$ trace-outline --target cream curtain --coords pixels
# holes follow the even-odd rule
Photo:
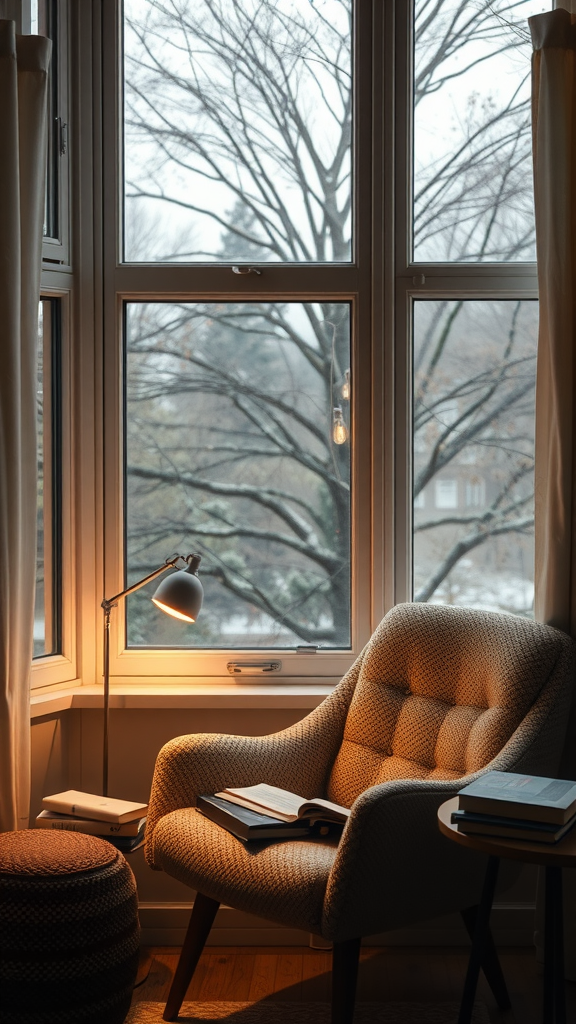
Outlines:
[[[534,48],[532,89],[534,177],[540,314],[536,401],[535,528],[535,618],[576,636],[576,16],[561,8],[529,19]],[[576,880],[571,870],[565,874],[565,974],[576,981]],[[560,770],[563,777],[576,778],[576,704],[574,700]],[[543,958],[543,890],[539,884],[535,938],[539,960]]]
[[[51,44],[48,39],[29,36],[16,38],[14,22],[0,20],[0,831],[26,827],[28,820],[30,761],[29,673],[32,655],[36,544],[36,354],[46,162],[46,113],[47,73]]]

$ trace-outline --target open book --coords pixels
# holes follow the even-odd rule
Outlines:
[[[350,809],[322,798],[307,800],[291,792],[266,784],[242,788],[228,788],[214,795],[217,797],[275,819],[287,822],[294,822],[300,819],[307,819],[310,823],[321,821],[345,822],[351,814]]]

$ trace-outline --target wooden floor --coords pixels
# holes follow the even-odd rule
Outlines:
[[[190,1000],[256,1001],[269,997],[293,1001],[323,1001],[329,999],[331,954],[303,947],[208,947],[201,959],[187,995]],[[370,1001],[417,1001],[426,1002],[459,1001],[467,963],[467,951],[463,949],[363,947],[359,977],[358,999]],[[489,1008],[492,1024],[542,1024],[542,979],[535,965],[533,949],[501,951],[501,961],[512,1002],[512,1012],[499,1012],[482,978],[479,994]],[[135,991],[134,1000],[165,1001],[179,953],[176,947],[151,948],[152,962],[147,978]],[[567,983],[568,1024],[576,1024],[576,983]]]

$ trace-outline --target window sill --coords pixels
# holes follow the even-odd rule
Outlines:
[[[332,691],[333,685],[324,683],[318,684],[218,684],[211,682],[199,682],[192,685],[165,683],[161,685],[140,684],[114,685],[110,691],[110,709],[121,709],[250,708],[256,709],[273,708],[290,708],[313,709]],[[32,693],[30,703],[30,714],[32,719],[70,709],[102,709],[102,687],[77,685],[38,693]]]

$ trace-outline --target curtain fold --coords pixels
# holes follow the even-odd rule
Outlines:
[[[536,226],[540,310],[536,402],[535,527],[535,618],[576,635],[576,435],[576,358],[576,124],[576,18],[562,8],[530,19],[533,44],[533,144]],[[576,758],[571,750],[568,767],[576,771]]]
[[[30,730],[29,679],[33,648],[33,620],[35,589],[37,457],[36,448],[36,365],[39,298],[46,170],[46,113],[47,79],[51,42],[44,37],[16,36],[13,22],[0,20],[0,832],[28,826],[30,773]]]
[[[552,625],[576,637],[576,123],[576,18],[563,8],[533,17],[529,21],[534,49],[532,71],[532,121],[537,250],[540,314],[536,396],[535,506],[535,618]],[[573,872],[564,872],[565,976],[576,981],[576,880]],[[566,778],[576,778],[576,702],[574,696],[559,773]],[[540,876],[536,909],[535,938],[538,960],[544,959],[544,885]]]

